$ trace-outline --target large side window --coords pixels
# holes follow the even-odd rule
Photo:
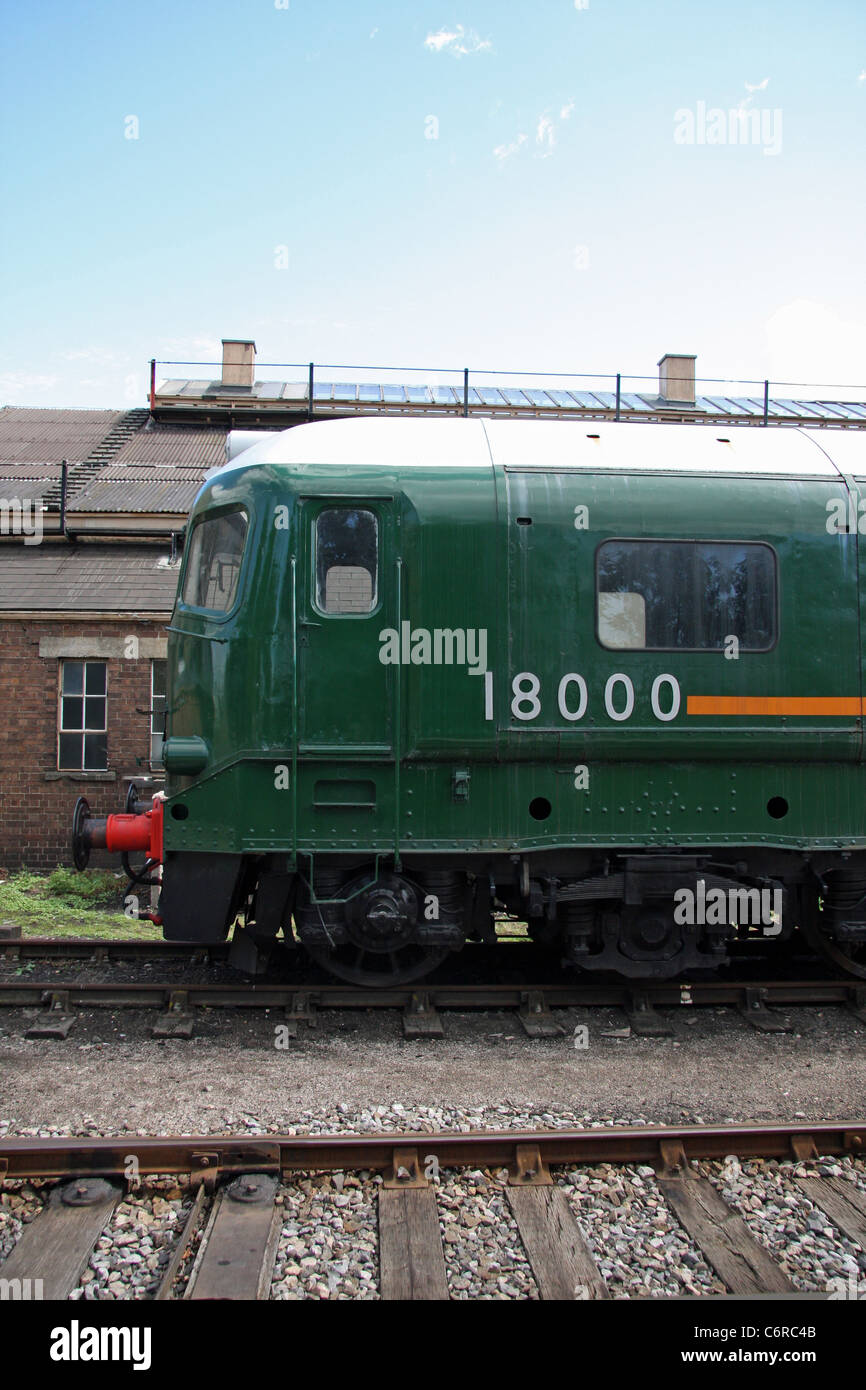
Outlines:
[[[163,659],[154,659],[151,664],[151,694],[150,765],[152,769],[161,769],[163,765],[162,747],[165,733],[166,701],[166,683],[167,661]]]
[[[612,649],[655,650],[722,650],[728,637],[737,637],[740,651],[767,651],[777,641],[776,558],[773,549],[764,543],[651,540],[613,540],[602,543],[597,552],[597,628],[600,645]]]
[[[240,509],[200,520],[194,527],[190,541],[182,595],[184,604],[225,613],[233,606],[236,595],[248,524],[246,514]]]
[[[316,606],[324,614],[362,614],[371,612],[377,604],[378,522],[375,513],[366,508],[348,507],[328,507],[317,515],[315,529]]]
[[[61,666],[58,742],[58,766],[59,770],[100,771],[107,769],[107,664],[103,661],[87,661],[65,660]]]

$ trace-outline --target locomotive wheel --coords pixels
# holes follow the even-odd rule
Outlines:
[[[859,943],[842,946],[825,935],[817,924],[806,916],[801,924],[801,929],[810,946],[824,959],[838,969],[857,978],[866,979],[866,945]]]
[[[812,900],[803,902],[800,923],[800,929],[811,948],[825,960],[836,968],[857,978],[866,979],[866,943],[852,943],[844,946],[832,940],[821,928],[821,913],[818,908],[817,893],[809,896]]]
[[[309,945],[305,947],[310,957],[325,970],[347,983],[378,988],[394,987],[418,981],[433,971],[450,953],[448,947],[428,947],[414,942],[387,952],[372,951],[350,943],[332,949]]]

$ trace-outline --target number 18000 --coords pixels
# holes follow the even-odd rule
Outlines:
[[[536,720],[542,714],[542,691],[540,678],[532,672],[521,672],[513,677],[511,684],[511,716],[524,723]],[[586,680],[580,674],[571,672],[564,675],[559,682],[556,699],[559,715],[570,724],[583,720],[589,706],[589,695]],[[605,684],[603,701],[605,712],[611,720],[620,723],[631,719],[635,706],[634,684],[628,675],[618,672],[610,675]],[[655,677],[651,686],[650,706],[653,717],[661,722],[670,722],[677,717],[681,706],[681,694],[678,681],[670,674],[664,673]],[[488,670],[484,673],[485,689],[485,720],[494,719],[493,696],[494,673]]]

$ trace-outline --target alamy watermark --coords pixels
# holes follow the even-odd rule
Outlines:
[[[152,1362],[152,1331],[151,1327],[105,1326],[82,1326],[78,1319],[72,1319],[69,1326],[57,1326],[51,1330],[50,1360],[57,1362],[131,1362],[134,1371],[148,1370]]]
[[[44,1297],[43,1287],[44,1281],[40,1278],[13,1278],[5,1279],[0,1277],[0,1301],[41,1301]]]
[[[859,1278],[849,1273],[847,1281],[839,1276],[831,1278],[827,1284],[827,1290],[830,1301],[848,1300],[853,1301],[866,1301],[866,1278]]]
[[[0,498],[0,535],[24,536],[24,545],[37,545],[41,543],[43,535],[43,526],[42,505],[40,500],[31,498]]]
[[[380,649],[379,660],[384,665],[448,665],[467,666],[472,674],[481,674],[487,671],[487,629],[464,628],[446,629],[413,628],[409,621],[402,621],[399,632],[396,628],[385,628],[379,632]]]
[[[782,112],[780,108],[754,108],[739,106],[726,110],[720,107],[708,107],[706,102],[698,101],[694,108],[679,108],[674,114],[674,142],[681,145],[740,146],[760,146],[765,157],[781,154],[782,144]]]
[[[850,496],[846,498],[829,498],[825,505],[826,513],[825,528],[828,534],[866,534],[866,498],[857,498]]]
[[[731,923],[739,925],[760,927],[765,938],[777,936],[782,932],[782,915],[783,889],[733,888],[707,887],[705,879],[698,879],[695,889],[685,887],[674,891],[674,921],[680,926],[721,926]]]

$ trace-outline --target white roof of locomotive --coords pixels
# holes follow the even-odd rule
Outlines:
[[[242,448],[223,469],[261,464],[388,468],[397,471],[409,467],[483,467],[495,464],[509,470],[660,471],[688,474],[836,477],[841,473],[866,477],[866,433],[789,427],[725,426],[721,420],[699,425],[580,421],[369,417],[313,422],[278,432],[263,432],[259,442],[244,448],[251,435],[245,432],[237,442]]]

